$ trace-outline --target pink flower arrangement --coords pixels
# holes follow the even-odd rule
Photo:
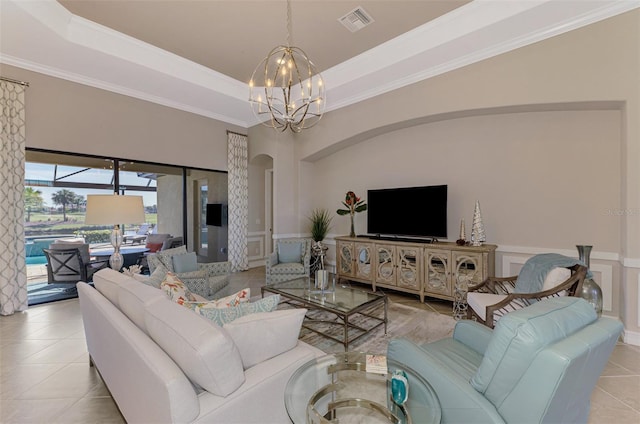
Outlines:
[[[349,214],[353,216],[357,212],[361,212],[367,210],[367,206],[361,198],[356,196],[356,195],[353,191],[349,191],[346,193],[345,200],[341,203],[348,209],[339,209],[336,211],[338,215],[345,215]]]
[[[355,237],[354,221],[354,217],[355,213],[360,212],[367,210],[367,206],[364,201],[359,197],[352,191],[348,191],[345,196],[345,200],[341,203],[347,208],[345,209],[339,209],[336,211],[338,215],[345,215],[349,214],[351,219],[351,223],[350,236]]]

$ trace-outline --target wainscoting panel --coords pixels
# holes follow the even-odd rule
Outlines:
[[[249,261],[249,267],[252,268],[260,266],[264,266],[265,256],[265,240],[266,236],[264,232],[252,232],[254,233],[249,233],[247,239],[248,243]]]

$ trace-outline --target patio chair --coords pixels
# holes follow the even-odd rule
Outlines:
[[[88,244],[79,245],[78,247],[66,248],[60,246],[56,243],[51,245],[49,249],[43,249],[47,262],[47,275],[49,284],[68,284],[75,285],[78,281],[90,282],[94,273],[100,269],[104,268],[108,265],[108,261],[104,260],[100,261],[89,261]],[[86,245],[86,253],[84,248]]]
[[[564,296],[575,296],[580,294],[583,282],[589,270],[576,259],[556,254],[542,254],[533,256],[524,265],[518,276],[502,277],[490,277],[478,285],[469,287],[467,294],[467,318],[476,320],[492,329],[498,320],[506,314],[533,304],[545,298]]]
[[[141,243],[145,242],[149,233],[150,229],[149,230],[150,224],[144,224],[141,225],[136,233],[132,234],[125,234],[123,237],[123,243],[131,242],[133,244]]]

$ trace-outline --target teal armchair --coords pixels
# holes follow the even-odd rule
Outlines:
[[[388,346],[388,357],[406,365],[421,375],[433,386],[441,403],[443,423],[586,423],[588,419],[591,394],[623,329],[619,321],[605,317],[598,319],[594,309],[583,299],[575,297],[556,297],[547,299],[503,316],[493,330],[477,322],[466,320],[457,323],[452,337],[419,346],[405,339],[393,339]]]

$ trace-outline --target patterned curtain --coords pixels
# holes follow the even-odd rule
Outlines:
[[[25,257],[24,220],[24,185],[25,163],[25,85],[4,80],[0,80],[0,138],[2,144],[0,154],[0,219],[0,267],[2,271],[0,275],[0,315],[10,315],[17,311],[25,311],[28,306],[26,266]]]
[[[228,131],[228,184],[229,188],[228,227],[229,250],[228,255],[232,271],[242,271],[249,269],[247,232],[248,226],[248,147],[247,136]]]

